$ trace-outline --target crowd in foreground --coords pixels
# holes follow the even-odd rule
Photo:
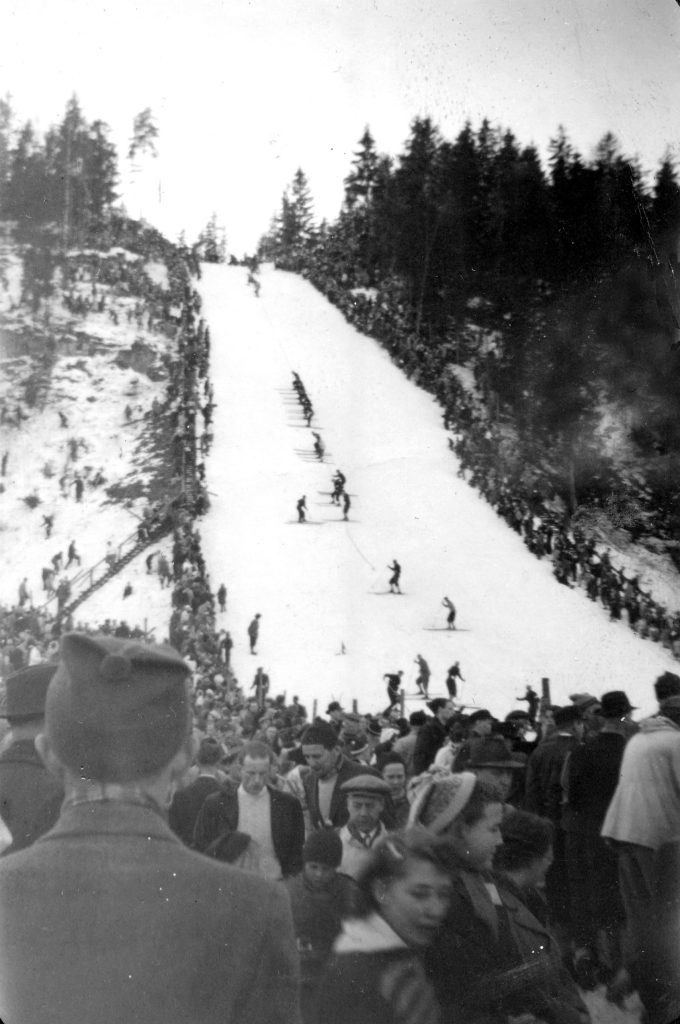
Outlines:
[[[680,834],[680,677],[667,672],[654,683],[660,711],[635,725],[626,693],[574,694],[566,706],[511,711],[503,722],[481,709],[466,717],[443,697],[403,720],[397,704],[369,716],[345,711],[335,702],[312,722],[297,698],[269,697],[265,672],[258,668],[250,701],[227,670],[200,686],[201,674],[172,648],[119,637],[70,633],[63,637],[54,660],[24,668],[6,679],[4,712],[11,729],[0,758],[0,1017],[15,1024],[130,1021],[307,1024],[587,1024],[589,1015],[581,992],[604,982],[609,999],[620,1004],[636,989],[651,1024],[668,1024],[679,1015],[677,851]]]

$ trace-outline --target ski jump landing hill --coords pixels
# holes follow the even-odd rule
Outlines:
[[[259,299],[247,284],[245,268],[207,265],[200,285],[211,336],[211,361],[215,390],[215,441],[206,467],[212,507],[199,526],[214,592],[223,580],[229,590],[227,614],[219,616],[219,626],[232,632],[234,673],[247,690],[259,665],[270,674],[273,693],[297,694],[307,706],[317,697],[321,713],[332,698],[348,706],[355,697],[362,712],[386,705],[383,673],[403,669],[408,709],[416,708],[414,658],[421,653],[432,667],[431,695],[443,695],[446,669],[458,659],[466,682],[460,685],[459,700],[503,715],[515,707],[528,682],[538,688],[542,677],[549,677],[553,702],[566,702],[571,692],[625,689],[641,713],[654,710],[652,682],[664,670],[678,671],[678,663],[659,645],[637,638],[624,622],[610,622],[605,611],[553,579],[549,560],[537,561],[483,499],[457,475],[458,462],[449,449],[440,409],[432,397],[409,381],[376,342],[358,333],[309,283],[293,274],[264,269]],[[337,467],[344,472],[352,499],[349,523],[330,501],[331,477]],[[306,425],[292,387],[292,370],[299,372],[316,412],[310,429]],[[395,558],[402,564],[402,596],[388,594],[388,565]],[[257,656],[249,654],[246,629],[255,612],[262,614]],[[457,606],[457,631],[446,631],[445,594]],[[312,429],[320,432],[326,449],[325,463],[314,460]],[[306,494],[309,523],[298,525],[295,505]]]

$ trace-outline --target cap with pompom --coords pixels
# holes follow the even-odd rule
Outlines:
[[[55,754],[65,767],[82,778],[117,783],[128,782],[153,775],[169,764],[191,732],[191,708],[187,683],[189,668],[173,648],[106,636],[69,633],[62,638],[59,665],[47,691],[45,731]]]

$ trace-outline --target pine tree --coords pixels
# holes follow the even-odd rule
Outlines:
[[[151,109],[147,107],[135,116],[133,122],[133,132],[128,151],[128,159],[133,163],[138,156],[147,154],[153,157],[157,157],[156,141],[159,135],[159,131],[155,122]]]
[[[355,153],[351,171],[344,181],[345,191],[345,205],[348,210],[352,210],[358,205],[368,206],[371,202],[376,181],[379,159],[373,138],[367,126],[359,142],[360,149]]]

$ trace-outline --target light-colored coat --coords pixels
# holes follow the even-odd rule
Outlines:
[[[624,752],[618,785],[608,809],[602,829],[602,836],[616,840],[655,849],[680,839],[680,728],[665,716],[659,715],[640,722],[640,731],[628,741]]]
[[[186,849],[156,810],[149,806],[111,801],[66,806],[54,828],[28,849],[5,857],[0,864],[0,1019],[15,1024],[263,1024],[298,1024],[297,960],[290,907],[284,889]]]

